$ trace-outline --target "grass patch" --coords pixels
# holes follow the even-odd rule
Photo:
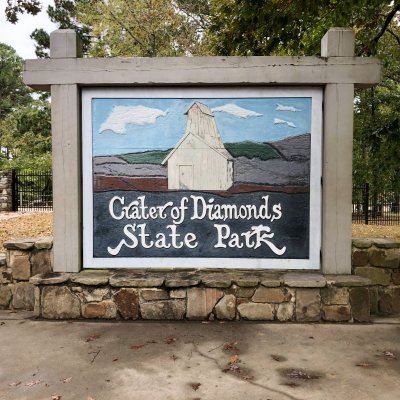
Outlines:
[[[239,157],[245,157],[249,159],[255,158],[259,158],[262,160],[267,160],[276,158],[280,158],[280,156],[276,149],[275,149],[268,144],[258,143],[250,141],[243,141],[245,142],[231,143],[226,143],[225,147],[232,156],[236,158]]]
[[[118,156],[120,158],[131,164],[139,163],[150,164],[161,164],[164,159],[169,153],[171,149],[167,150],[159,150],[149,151],[137,153],[131,153]]]

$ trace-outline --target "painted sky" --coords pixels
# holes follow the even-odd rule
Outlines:
[[[238,142],[248,140],[259,142],[272,141],[288,137],[311,132],[311,98],[274,97],[276,98],[202,99],[126,99],[96,98],[92,99],[93,145],[93,155],[116,155],[158,149],[164,150],[175,147],[185,132],[186,120],[185,112],[194,101],[201,102],[213,110],[218,128],[224,143]]]

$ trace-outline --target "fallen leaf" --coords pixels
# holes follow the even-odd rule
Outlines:
[[[240,373],[241,371],[240,367],[236,364],[229,364],[231,365],[227,365],[229,366],[223,370],[223,372],[227,372]]]
[[[237,354],[233,355],[230,357],[229,364],[235,364],[239,362],[239,359]]]
[[[40,381],[42,380],[33,380],[33,381],[26,383],[25,386],[30,387],[34,386],[42,382]]]
[[[139,344],[135,345],[132,345],[130,348],[130,349],[135,350],[137,350],[145,346],[145,344]]]
[[[190,385],[194,391],[197,391],[201,385],[201,383],[191,383]]]
[[[285,382],[281,384],[289,387],[296,387],[300,386],[300,384],[295,382]]]
[[[100,338],[102,336],[99,334],[93,334],[91,335],[90,335],[87,337],[85,341],[88,342],[90,342]]]
[[[285,375],[290,378],[297,379],[309,380],[314,379],[319,379],[320,377],[319,375],[307,372],[307,371],[300,369],[290,369],[285,371]]]
[[[272,354],[271,357],[274,361],[281,362],[286,361],[286,358],[282,356]]]
[[[387,359],[395,359],[397,358],[395,354],[392,352],[388,351],[384,351],[383,354]]]
[[[177,339],[174,337],[170,336],[165,338],[165,343],[168,344],[174,343]]]
[[[13,387],[19,386],[21,383],[21,381],[17,381],[19,382],[15,382],[8,384],[8,386]]]
[[[72,377],[70,377],[60,380],[64,383],[69,383],[72,379]]]
[[[118,361],[118,358],[116,358],[111,361],[115,362]]]
[[[239,353],[240,351],[240,350],[237,346],[238,342],[236,340],[235,342],[225,343],[223,347],[223,350],[227,352],[235,353]]]
[[[359,362],[361,363],[357,363],[356,366],[362,367],[366,368],[374,366],[373,365],[373,364],[366,362]]]

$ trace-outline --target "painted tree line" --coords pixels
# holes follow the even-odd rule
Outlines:
[[[252,55],[319,55],[320,39],[329,28],[335,26],[350,26],[356,31],[356,55],[361,56],[376,56],[382,60],[385,68],[383,81],[378,87],[356,92],[354,107],[355,119],[354,142],[354,181],[367,181],[377,187],[400,186],[400,3],[387,0],[306,0],[302,1],[270,0],[57,0],[46,9],[50,19],[61,28],[73,28],[82,37],[86,56],[93,57],[143,56]],[[0,161],[0,169],[8,166],[25,168],[50,167],[51,159],[50,124],[50,107],[45,95],[34,99],[20,78],[22,60],[7,45],[0,45],[0,143],[3,149]],[[20,13],[37,14],[41,9],[41,0],[7,0],[6,15],[9,21],[17,24]],[[36,28],[30,37],[36,41],[36,55],[41,58],[49,56],[49,33]]]

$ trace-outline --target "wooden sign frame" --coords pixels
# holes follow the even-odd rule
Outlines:
[[[316,270],[320,269],[321,229],[322,115],[322,102],[323,94],[321,88],[315,87],[245,87],[221,87],[151,88],[82,88],[82,134],[83,208],[83,268],[155,268],[195,268],[199,269],[214,268],[232,269],[236,268],[253,269],[299,269]],[[135,256],[135,249],[130,250],[131,256],[108,255],[108,257],[96,256],[95,251],[96,236],[94,232],[94,201],[95,197],[93,192],[94,152],[93,139],[98,132],[94,132],[92,101],[103,99],[148,99],[184,99],[188,101],[206,99],[260,99],[269,99],[278,104],[284,99],[300,99],[302,98],[310,99],[311,146],[309,192],[309,221],[307,238],[308,256],[299,258],[281,256],[255,257],[220,256],[206,257],[192,256],[164,257],[144,256],[147,252],[140,252],[141,256]],[[116,235],[121,237],[121,244],[125,235],[111,224],[107,229],[110,239]],[[281,119],[275,118],[277,124],[291,123]],[[286,211],[282,209],[283,221]],[[301,207],[295,213],[302,213]],[[264,253],[269,253],[267,245]],[[107,213],[102,211],[101,218]],[[132,223],[127,219],[125,223]]]

